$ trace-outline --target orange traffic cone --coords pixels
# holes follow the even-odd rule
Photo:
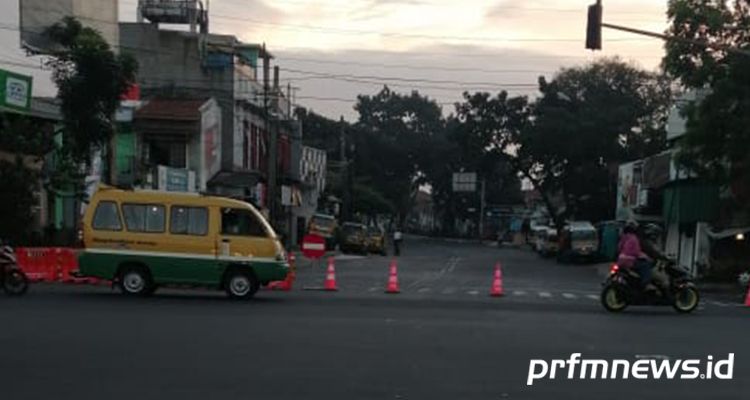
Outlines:
[[[386,291],[384,292],[393,294],[400,293],[397,272],[397,267],[396,260],[394,259],[391,261],[389,275]]]
[[[329,256],[327,270],[324,288],[327,291],[338,291],[337,287],[336,280],[334,264],[334,258]]]
[[[495,265],[494,277],[490,294],[490,296],[495,297],[500,297],[504,295],[503,290],[502,275],[501,266],[499,262]]]
[[[748,290],[746,296],[744,305],[747,307],[750,307],[750,283],[748,286]]]

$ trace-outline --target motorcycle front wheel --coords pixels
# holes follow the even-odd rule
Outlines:
[[[26,293],[28,289],[29,284],[28,279],[22,271],[18,270],[12,270],[5,274],[5,278],[2,283],[2,286],[7,295],[12,296],[20,296]]]
[[[605,309],[610,312],[620,312],[627,308],[628,304],[627,300],[618,288],[613,285],[607,285],[603,290],[601,294],[601,302]]]
[[[674,301],[673,306],[675,310],[681,313],[689,313],[693,311],[698,307],[700,299],[699,293],[695,287],[690,286],[686,286],[678,289],[674,294]]]

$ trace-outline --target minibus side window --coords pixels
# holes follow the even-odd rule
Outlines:
[[[203,236],[207,234],[208,230],[208,211],[206,208],[198,207],[172,206],[170,209],[170,233],[174,234]]]
[[[247,210],[237,209],[222,209],[222,234],[226,235],[241,236],[263,237],[267,237],[268,235],[260,222],[259,222],[254,214]]]
[[[165,231],[165,208],[163,205],[147,204],[123,204],[122,207],[126,226],[128,231],[135,232],[160,233]]]
[[[120,217],[116,203],[111,201],[102,201],[97,205],[92,224],[93,229],[96,230],[121,231],[122,227]]]

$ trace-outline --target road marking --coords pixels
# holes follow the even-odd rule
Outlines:
[[[468,291],[467,294],[474,296],[478,295],[479,293],[479,291],[475,290],[470,290],[472,291]]]
[[[430,289],[432,288],[426,288],[426,287],[424,288],[420,288],[418,291],[418,293],[426,293],[432,290]]]
[[[578,297],[574,294],[568,293],[562,293],[562,296],[567,299],[574,299]]]
[[[370,287],[368,290],[368,292],[374,292],[380,289],[381,288],[375,287]]]
[[[521,290],[517,290],[513,292],[513,295],[519,296],[523,296],[527,294],[527,292]]]
[[[538,295],[539,297],[546,298],[551,298],[552,296],[552,294],[548,292],[539,292]]]
[[[728,305],[728,304],[723,302],[717,301],[712,301],[711,304],[721,307],[727,307]]]
[[[599,296],[593,294],[589,294],[587,295],[586,296],[586,297],[592,300],[599,300]]]
[[[440,293],[445,294],[452,294],[456,292],[456,289],[454,288],[446,288]]]

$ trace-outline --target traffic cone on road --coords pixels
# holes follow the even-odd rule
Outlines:
[[[296,278],[295,257],[294,253],[289,253],[288,258],[289,267],[289,271],[287,275],[283,281],[278,282],[274,290],[285,291],[291,291],[292,289],[293,283]]]
[[[337,287],[336,280],[334,264],[334,260],[333,256],[328,258],[328,263],[326,277],[324,287],[325,291],[338,291]]]
[[[750,307],[750,283],[748,286],[748,290],[746,296],[744,305],[747,307]]]
[[[495,265],[494,277],[490,293],[490,296],[495,297],[500,297],[504,294],[503,290],[502,275],[501,266],[499,262]]]
[[[397,266],[396,261],[397,260],[393,259],[390,265],[389,276],[387,285],[385,293],[395,294],[400,293],[397,272]]]

